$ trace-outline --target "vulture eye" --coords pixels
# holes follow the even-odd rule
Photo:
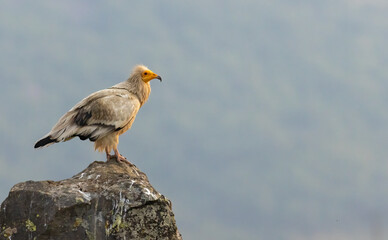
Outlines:
[[[144,75],[147,75],[147,72],[145,72]]]

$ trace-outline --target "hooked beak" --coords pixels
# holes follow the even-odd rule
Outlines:
[[[159,81],[162,82],[162,79],[159,75],[155,78],[157,79],[161,80]]]

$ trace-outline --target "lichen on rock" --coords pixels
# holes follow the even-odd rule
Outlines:
[[[28,231],[33,232],[37,231],[36,230],[36,225],[29,219],[27,219],[25,223],[25,225]]]

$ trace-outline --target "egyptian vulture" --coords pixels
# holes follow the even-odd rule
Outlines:
[[[82,141],[88,139],[94,143],[94,148],[100,152],[105,151],[107,160],[111,159],[110,151],[114,151],[114,156],[118,162],[127,162],[126,158],[120,155],[117,146],[119,142],[119,136],[131,128],[137,113],[141,107],[147,100],[151,91],[150,82],[153,78],[162,81],[161,77],[142,65],[136,65],[129,78],[125,81],[117,84],[107,89],[101,90],[91,94],[78,103],[59,119],[50,132],[37,142],[34,147],[38,148],[60,142],[67,141],[75,137],[79,137]]]

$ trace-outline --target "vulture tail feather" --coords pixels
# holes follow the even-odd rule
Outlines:
[[[48,137],[43,138],[36,143],[34,147],[35,148],[39,148],[44,146],[53,144],[53,143],[57,142],[56,140],[51,138],[51,136],[46,136]]]

